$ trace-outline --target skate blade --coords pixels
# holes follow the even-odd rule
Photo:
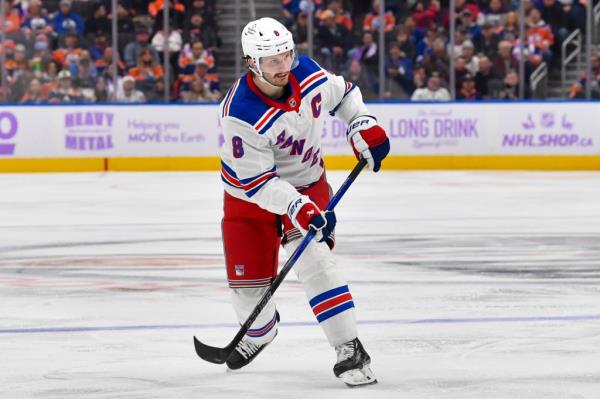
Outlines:
[[[365,386],[375,384],[378,382],[368,364],[361,369],[350,370],[341,374],[339,377],[347,386],[353,388]]]

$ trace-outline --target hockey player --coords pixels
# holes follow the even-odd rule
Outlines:
[[[369,114],[358,88],[341,77],[330,74],[309,57],[296,57],[292,35],[282,24],[271,18],[261,18],[247,24],[242,33],[242,48],[249,71],[235,82],[221,103],[220,116],[225,139],[221,154],[222,164],[222,179],[225,187],[222,229],[228,279],[232,292],[233,306],[241,323],[245,321],[277,273],[279,247],[282,243],[288,252],[292,253],[310,228],[314,228],[318,234],[297,262],[294,269],[307,294],[309,303],[329,342],[338,354],[333,373],[351,387],[377,382],[370,368],[370,358],[358,338],[353,300],[346,281],[336,266],[332,252],[336,219],[333,212],[323,212],[329,202],[331,191],[326,179],[320,146],[321,118],[328,111],[349,123],[347,138],[357,156],[366,158],[370,169],[377,172],[389,151],[389,141],[385,132]],[[279,317],[274,302],[270,301],[226,362],[229,369],[238,369],[250,363],[276,336]]]

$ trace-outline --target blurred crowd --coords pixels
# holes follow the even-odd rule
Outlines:
[[[456,99],[461,100],[490,99],[515,99],[519,97],[519,62],[522,55],[525,61],[525,97],[530,97],[529,76],[544,61],[551,72],[560,67],[561,44],[576,28],[585,31],[585,0],[524,0],[525,18],[525,38],[523,56],[520,51],[518,0],[456,0],[456,26],[454,47],[450,48],[449,31],[450,19],[449,0],[389,0],[384,2],[385,16],[379,17],[380,0],[369,1],[315,0],[316,56],[325,67],[360,85],[366,99],[378,99],[380,87],[378,70],[380,51],[384,52],[386,80],[384,89],[385,99],[448,100],[450,96],[450,58],[454,60]],[[283,17],[293,32],[300,49],[307,52],[307,25],[308,15],[304,2],[300,0],[282,0]],[[379,48],[378,37],[381,20],[385,34],[385,48]],[[581,83],[573,91],[581,90]]]
[[[520,53],[518,0],[456,0],[456,20],[455,45],[450,49],[449,32],[449,0],[314,0],[315,58],[327,69],[359,84],[366,99],[379,99],[379,54],[384,53],[386,77],[383,90],[387,99],[445,100],[450,98],[450,58],[454,62],[456,99],[514,99],[519,97],[519,59],[525,57],[525,96],[529,96],[529,75],[544,61],[551,71],[560,67],[561,44],[574,29],[585,31],[585,0],[525,0],[525,36],[524,53]],[[219,101],[222,97],[219,75],[219,51],[222,44],[219,32],[216,0],[169,0],[169,30],[165,29],[163,0],[119,0],[114,11],[109,0],[5,0],[4,16],[6,39],[0,46],[0,52],[5,58],[5,89],[0,95],[6,101],[18,103],[107,102],[162,102],[166,82],[170,83],[171,101],[196,102]],[[300,53],[308,53],[308,3],[304,0],[281,0],[281,18],[292,32]],[[582,73],[579,81],[573,85],[570,97],[582,96],[586,75]],[[111,36],[113,15],[119,28],[117,48],[113,49]],[[594,77],[600,76],[600,61],[595,53],[591,59]],[[164,46],[169,48],[169,76],[164,76]],[[381,20],[385,36],[385,48],[379,48],[378,37]],[[116,68],[112,67],[113,51],[118,51],[120,60]],[[385,16],[379,18],[380,1],[384,1]]]
[[[112,10],[112,0],[5,0],[4,17],[6,38],[0,49],[5,58],[6,88],[1,97],[10,102],[21,103],[106,102],[145,102],[162,101],[166,81],[172,82],[172,100],[189,102],[218,101],[222,97],[218,74],[217,50],[221,43],[216,22],[215,0],[170,1],[168,14],[170,30],[165,29],[163,0],[150,1],[118,0],[116,10]],[[118,30],[118,49],[113,48],[111,38],[113,14],[116,18]],[[169,79],[164,75],[163,60],[165,44],[169,49]],[[119,51],[120,63],[113,69],[113,51]],[[117,76],[112,75],[116,68]]]

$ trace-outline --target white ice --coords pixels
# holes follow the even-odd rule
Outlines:
[[[211,345],[224,346],[237,332],[225,279],[220,232],[222,188],[217,172],[205,173],[144,173],[0,175],[0,398],[361,398],[596,399],[600,397],[600,173],[468,172],[390,172],[361,174],[339,205],[336,256],[350,284],[357,308],[360,338],[371,355],[379,385],[350,390],[332,375],[334,354],[311,314],[303,291],[292,272],[275,296],[282,320],[278,337],[250,366],[238,372],[226,372],[225,367],[204,362],[194,354],[192,335]],[[336,189],[348,172],[329,172],[329,180]]]

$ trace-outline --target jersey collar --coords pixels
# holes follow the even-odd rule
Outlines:
[[[257,87],[252,78],[251,72],[246,75],[246,80],[249,87],[258,97],[262,99],[264,103],[271,107],[288,112],[290,111],[294,111],[298,112],[301,100],[301,90],[298,81],[292,73],[289,74],[289,82],[292,94],[286,100],[275,100],[266,95]]]

